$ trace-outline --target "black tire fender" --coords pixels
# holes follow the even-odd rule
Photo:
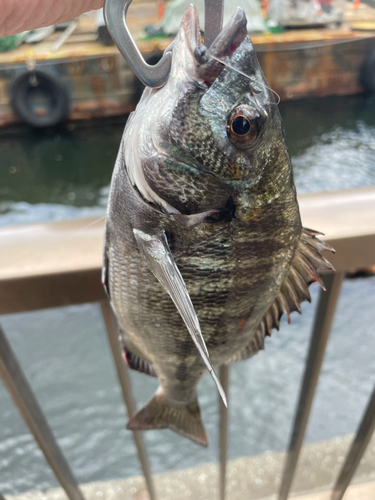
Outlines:
[[[54,126],[66,120],[69,114],[69,96],[67,90],[61,81],[51,73],[40,70],[24,71],[16,77],[12,83],[10,90],[11,102],[12,107],[16,115],[24,122],[32,127],[39,128]],[[48,109],[41,113],[34,109],[31,100],[32,94],[37,90],[49,103]]]

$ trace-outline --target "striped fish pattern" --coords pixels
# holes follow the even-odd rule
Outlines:
[[[272,93],[265,81],[246,31],[246,19],[242,9],[237,9],[208,52],[202,46],[195,7],[191,6],[186,11],[180,30],[172,47],[172,70],[168,81],[162,89],[146,90],[135,112],[128,121],[114,171],[107,215],[104,251],[103,280],[118,320],[126,360],[131,368],[159,378],[160,386],[153,398],[128,421],[128,428],[135,430],[169,428],[205,447],[208,442],[197,402],[196,387],[207,368],[220,389],[214,369],[222,365],[245,360],[264,348],[264,339],[275,328],[279,329],[280,316],[300,310],[300,302],[310,299],[308,288],[313,281],[320,281],[319,272],[332,267],[320,252],[333,249],[318,238],[319,233],[302,227],[293,179],[293,175],[279,112]]]

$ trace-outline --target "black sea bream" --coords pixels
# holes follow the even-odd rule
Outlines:
[[[332,249],[315,236],[320,233],[302,228],[291,166],[278,107],[260,69],[251,41],[247,35],[245,13],[239,8],[207,52],[201,43],[196,9],[189,5],[175,40],[169,49],[172,53],[172,66],[168,82],[160,89],[147,88],[126,126],[113,176],[106,223],[103,276],[113,309],[118,319],[126,359],[130,367],[159,378],[160,386],[153,398],[128,421],[128,428],[133,430],[169,428],[203,445],[207,445],[207,438],[201,419],[196,393],[197,385],[207,367],[225,399],[213,368],[249,358],[263,348],[265,336],[278,327],[281,316],[300,309],[300,302],[310,299],[308,285],[318,279],[318,272],[331,266],[319,252]]]

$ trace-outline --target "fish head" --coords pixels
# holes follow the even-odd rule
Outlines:
[[[271,183],[280,162],[290,169],[290,162],[284,140],[280,116],[273,92],[269,88],[261,70],[251,41],[247,34],[245,12],[240,8],[236,9],[230,21],[219,34],[208,50],[202,44],[197,12],[191,4],[186,11],[176,38],[168,49],[172,54],[171,72],[165,85],[158,89],[146,89],[138,106],[125,131],[126,141],[125,159],[131,180],[146,201],[160,207],[167,212],[197,213],[208,208],[220,208],[232,193],[255,190],[265,173]]]

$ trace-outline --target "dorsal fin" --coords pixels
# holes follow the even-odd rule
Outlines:
[[[334,271],[333,267],[321,253],[321,251],[328,251],[335,252],[331,246],[318,238],[317,235],[323,234],[303,227],[299,244],[288,274],[281,285],[280,290],[274,301],[265,314],[259,324],[255,335],[248,345],[227,361],[227,364],[229,364],[247,359],[258,353],[260,349],[264,349],[264,340],[266,336],[270,336],[273,328],[279,329],[280,321],[281,316],[285,313],[290,324],[290,313],[294,311],[301,313],[300,304],[305,301],[311,302],[311,297],[308,288],[314,281],[318,282],[325,291],[324,285],[319,276],[319,272],[323,270],[329,270]]]

